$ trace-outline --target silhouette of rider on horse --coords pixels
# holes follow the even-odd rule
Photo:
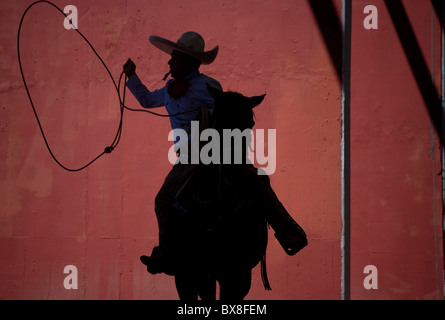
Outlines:
[[[168,62],[170,69],[163,80],[170,74],[173,79],[168,80],[164,87],[150,92],[136,74],[136,66],[130,58],[123,67],[128,79],[127,86],[143,108],[152,108],[164,106],[169,114],[172,129],[190,130],[191,123],[198,115],[202,116],[203,110],[211,116],[215,108],[215,93],[223,91],[219,82],[212,78],[199,72],[200,64],[211,64],[216,58],[218,51],[218,46],[206,52],[203,38],[197,32],[185,32],[176,43],[157,36],[150,36],[149,40],[153,45],[171,56]],[[172,212],[172,208],[178,189],[191,173],[190,166],[187,161],[178,161],[168,174],[155,199],[155,211],[158,223],[159,233],[159,245],[153,249],[151,256],[142,256],[141,260],[147,267],[148,272],[153,274],[164,273],[175,276],[177,269],[175,257],[178,253],[178,241],[174,226],[177,222]],[[258,175],[252,165],[248,165],[246,172],[255,185],[256,195],[261,201],[267,222],[275,231],[275,235],[287,254],[293,255],[307,245],[306,236],[303,231],[287,212],[272,189],[267,175]],[[178,152],[178,159],[190,159],[190,154],[184,154],[178,140],[175,143],[175,148]],[[263,95],[258,104],[262,101]]]

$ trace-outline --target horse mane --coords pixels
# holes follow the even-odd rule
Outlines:
[[[214,121],[213,124],[214,128],[219,131],[223,129],[239,129],[242,131],[246,129],[252,129],[255,124],[253,109],[264,100],[265,95],[260,96],[248,97],[245,96],[240,93],[232,91],[223,92],[212,87],[208,86],[209,91],[213,97],[215,106],[213,116]]]

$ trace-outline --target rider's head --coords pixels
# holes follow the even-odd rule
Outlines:
[[[171,58],[168,62],[170,68],[170,72],[173,78],[182,78],[186,76],[192,72],[199,69],[200,65],[201,65],[201,61],[191,56],[177,50],[173,50],[172,55],[171,53]]]
[[[215,59],[218,52],[218,46],[216,46],[212,49],[208,51],[205,51],[205,42],[201,35],[192,31],[184,33],[178,40],[176,43],[157,36],[150,36],[149,41],[155,46],[166,53],[172,56],[169,62],[171,75],[175,78],[179,78],[187,76],[190,73],[198,69],[201,64],[211,64]]]

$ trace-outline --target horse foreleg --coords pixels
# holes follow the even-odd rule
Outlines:
[[[175,281],[176,289],[178,293],[179,297],[180,300],[185,301],[196,301],[198,298],[198,288],[193,280],[189,275],[185,274],[176,274],[175,277]]]
[[[220,301],[242,301],[246,297],[250,290],[251,286],[251,274],[252,270],[249,268],[240,268],[242,269],[235,270],[231,272],[226,272],[219,277],[218,281],[220,285]]]
[[[214,277],[203,275],[192,275],[189,273],[187,274],[177,274],[175,277],[175,283],[176,287],[180,300],[187,301],[195,301],[198,299],[198,295],[203,301],[216,301],[216,281]]]

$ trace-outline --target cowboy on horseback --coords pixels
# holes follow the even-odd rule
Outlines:
[[[188,131],[197,114],[196,110],[203,107],[211,114],[215,106],[215,93],[222,92],[220,82],[199,72],[200,64],[211,64],[215,59],[218,52],[218,46],[208,51],[204,51],[205,43],[201,36],[195,32],[185,32],[176,43],[153,35],[149,39],[154,46],[172,56],[169,61],[170,71],[164,78],[165,80],[170,73],[174,79],[169,80],[163,88],[150,92],[142,83],[135,72],[136,66],[129,58],[123,67],[128,79],[127,86],[143,108],[151,108],[165,106],[170,116],[172,129],[179,128]],[[177,247],[175,241],[175,217],[172,213],[172,207],[178,187],[184,180],[184,175],[188,174],[186,162],[178,161],[167,176],[155,199],[155,212],[157,217],[159,230],[159,246],[154,248],[151,256],[142,256],[141,260],[147,267],[148,272],[154,274],[162,272],[171,275],[175,275],[175,251]],[[258,176],[252,165],[248,165],[246,172],[249,180],[253,181],[256,197],[260,198],[262,208],[265,213],[265,218],[275,231],[275,236],[288,254],[294,254],[307,244],[304,233],[287,212],[271,188],[268,176]],[[179,153],[179,158],[188,158],[189,154],[182,154],[180,141],[175,141],[175,146]],[[257,104],[265,97],[261,96]],[[299,236],[304,235],[304,240]]]
[[[128,79],[127,86],[143,108],[152,108],[164,106],[169,114],[180,114],[170,117],[171,129],[182,129],[188,132],[191,122],[195,118],[197,108],[204,107],[210,110],[214,108],[213,98],[208,91],[207,84],[222,91],[220,83],[216,80],[199,72],[200,64],[211,64],[215,59],[218,52],[218,45],[209,51],[204,51],[205,45],[203,38],[197,32],[185,32],[176,43],[157,36],[150,36],[149,41],[158,48],[171,56],[169,63],[170,69],[164,80],[170,73],[173,78],[167,82],[165,87],[154,91],[149,91],[142,83],[135,71],[136,67],[130,58],[123,67]],[[151,273],[170,272],[168,265],[169,255],[174,244],[172,242],[173,235],[169,234],[168,224],[172,223],[170,209],[174,192],[185,168],[184,164],[176,163],[167,176],[155,199],[155,212],[157,217],[159,230],[159,247],[156,247],[151,257],[141,256],[142,262],[147,265],[147,270]],[[179,158],[188,157],[188,154],[179,154]],[[181,146],[175,145],[176,149],[180,152]]]

